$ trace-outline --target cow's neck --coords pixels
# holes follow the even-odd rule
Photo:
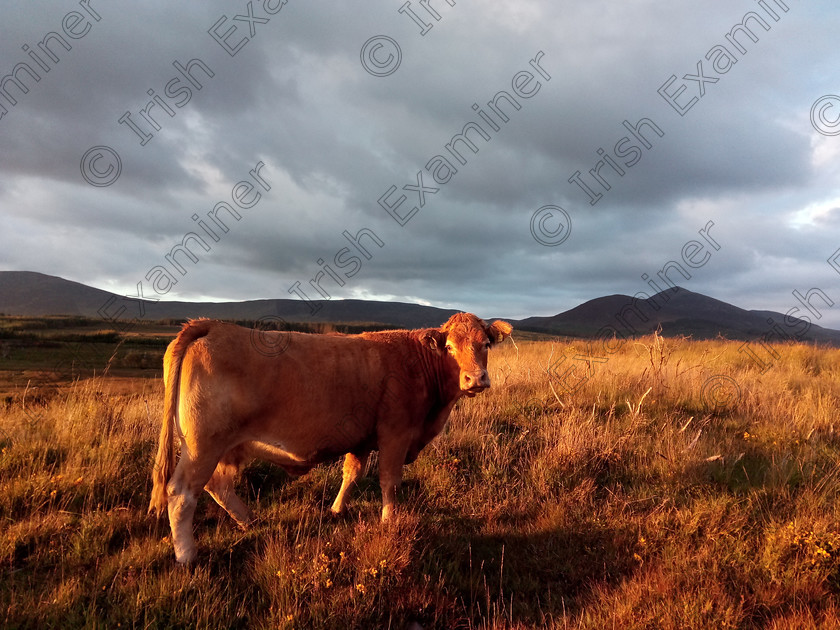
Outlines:
[[[421,352],[424,376],[432,393],[437,399],[436,407],[441,408],[446,407],[462,396],[459,384],[459,370],[452,370],[447,354],[424,346]]]

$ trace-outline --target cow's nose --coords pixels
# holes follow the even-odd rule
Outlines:
[[[480,370],[482,371],[472,373],[466,372],[463,374],[462,385],[462,389],[464,390],[487,389],[490,385],[489,375],[486,370]]]

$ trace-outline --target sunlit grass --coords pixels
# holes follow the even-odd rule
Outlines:
[[[16,394],[0,412],[0,624],[11,627],[157,627],[404,628],[415,621],[425,628],[809,628],[837,626],[840,585],[840,441],[837,413],[840,396],[840,351],[804,345],[775,345],[779,357],[765,372],[732,342],[661,339],[655,336],[626,342],[611,355],[593,341],[507,343],[490,355],[492,390],[458,404],[447,428],[406,471],[398,519],[385,527],[379,523],[380,498],[374,457],[343,519],[330,518],[328,509],[340,483],[340,466],[325,466],[297,480],[268,464],[254,463],[242,474],[241,493],[258,513],[258,523],[244,534],[209,498],[200,501],[195,526],[199,555],[195,568],[176,567],[167,526],[146,519],[149,477],[162,408],[161,385],[139,381],[133,393],[111,393],[107,379],[84,380],[46,400]]]

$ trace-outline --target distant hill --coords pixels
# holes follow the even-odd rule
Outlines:
[[[533,317],[511,322],[518,330],[562,336],[591,337],[611,331],[627,336],[650,334],[660,326],[666,336],[685,335],[700,339],[722,336],[732,339],[753,340],[765,337],[776,341],[783,340],[785,334],[807,341],[840,346],[840,332],[798,320],[790,326],[785,325],[784,314],[766,311],[748,310],[681,288],[676,288],[639,301],[625,295],[612,295],[591,300],[572,309],[550,317]],[[438,326],[457,311],[407,303],[354,300],[331,300],[315,302],[321,308],[313,315],[307,302],[291,299],[265,299],[239,302],[204,303],[144,300],[144,319],[150,320],[204,317],[235,320],[256,320],[267,317],[278,317],[289,322],[367,323],[391,327],[415,328]],[[31,316],[68,315],[102,318],[102,308],[112,317],[123,304],[127,309],[122,316],[127,319],[138,317],[138,304],[115,294],[57,277],[33,272],[0,271],[0,313]]]
[[[291,299],[265,299],[239,302],[226,302],[142,301],[145,312],[143,318],[149,320],[172,319],[186,319],[200,317],[235,320],[256,320],[266,317],[278,317],[290,322],[370,323],[403,328],[417,328],[439,326],[457,311],[406,303],[357,300],[327,300],[315,302],[321,308],[313,316],[309,305],[301,300]],[[107,304],[105,311],[111,317],[123,306],[128,307],[121,317],[127,319],[138,317],[140,309],[137,301],[129,301],[122,296],[57,277],[34,272],[0,271],[0,313],[33,316],[56,315],[74,315],[102,319],[100,311]]]
[[[746,310],[712,298],[678,287],[655,295],[647,299],[637,299],[624,295],[613,295],[594,299],[570,310],[550,317],[532,317],[517,322],[520,329],[577,337],[594,337],[607,331],[615,331],[620,335],[633,336],[649,334],[661,327],[663,335],[670,336],[686,335],[698,339],[714,338],[718,336],[739,340],[752,340],[766,337],[771,341],[784,341],[786,335],[800,340],[840,346],[840,331],[827,329],[797,318],[786,326],[784,314],[768,311]]]

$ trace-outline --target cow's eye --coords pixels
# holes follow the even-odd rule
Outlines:
[[[446,349],[450,354],[454,354],[455,351],[454,346],[453,346],[450,344],[445,345]]]

